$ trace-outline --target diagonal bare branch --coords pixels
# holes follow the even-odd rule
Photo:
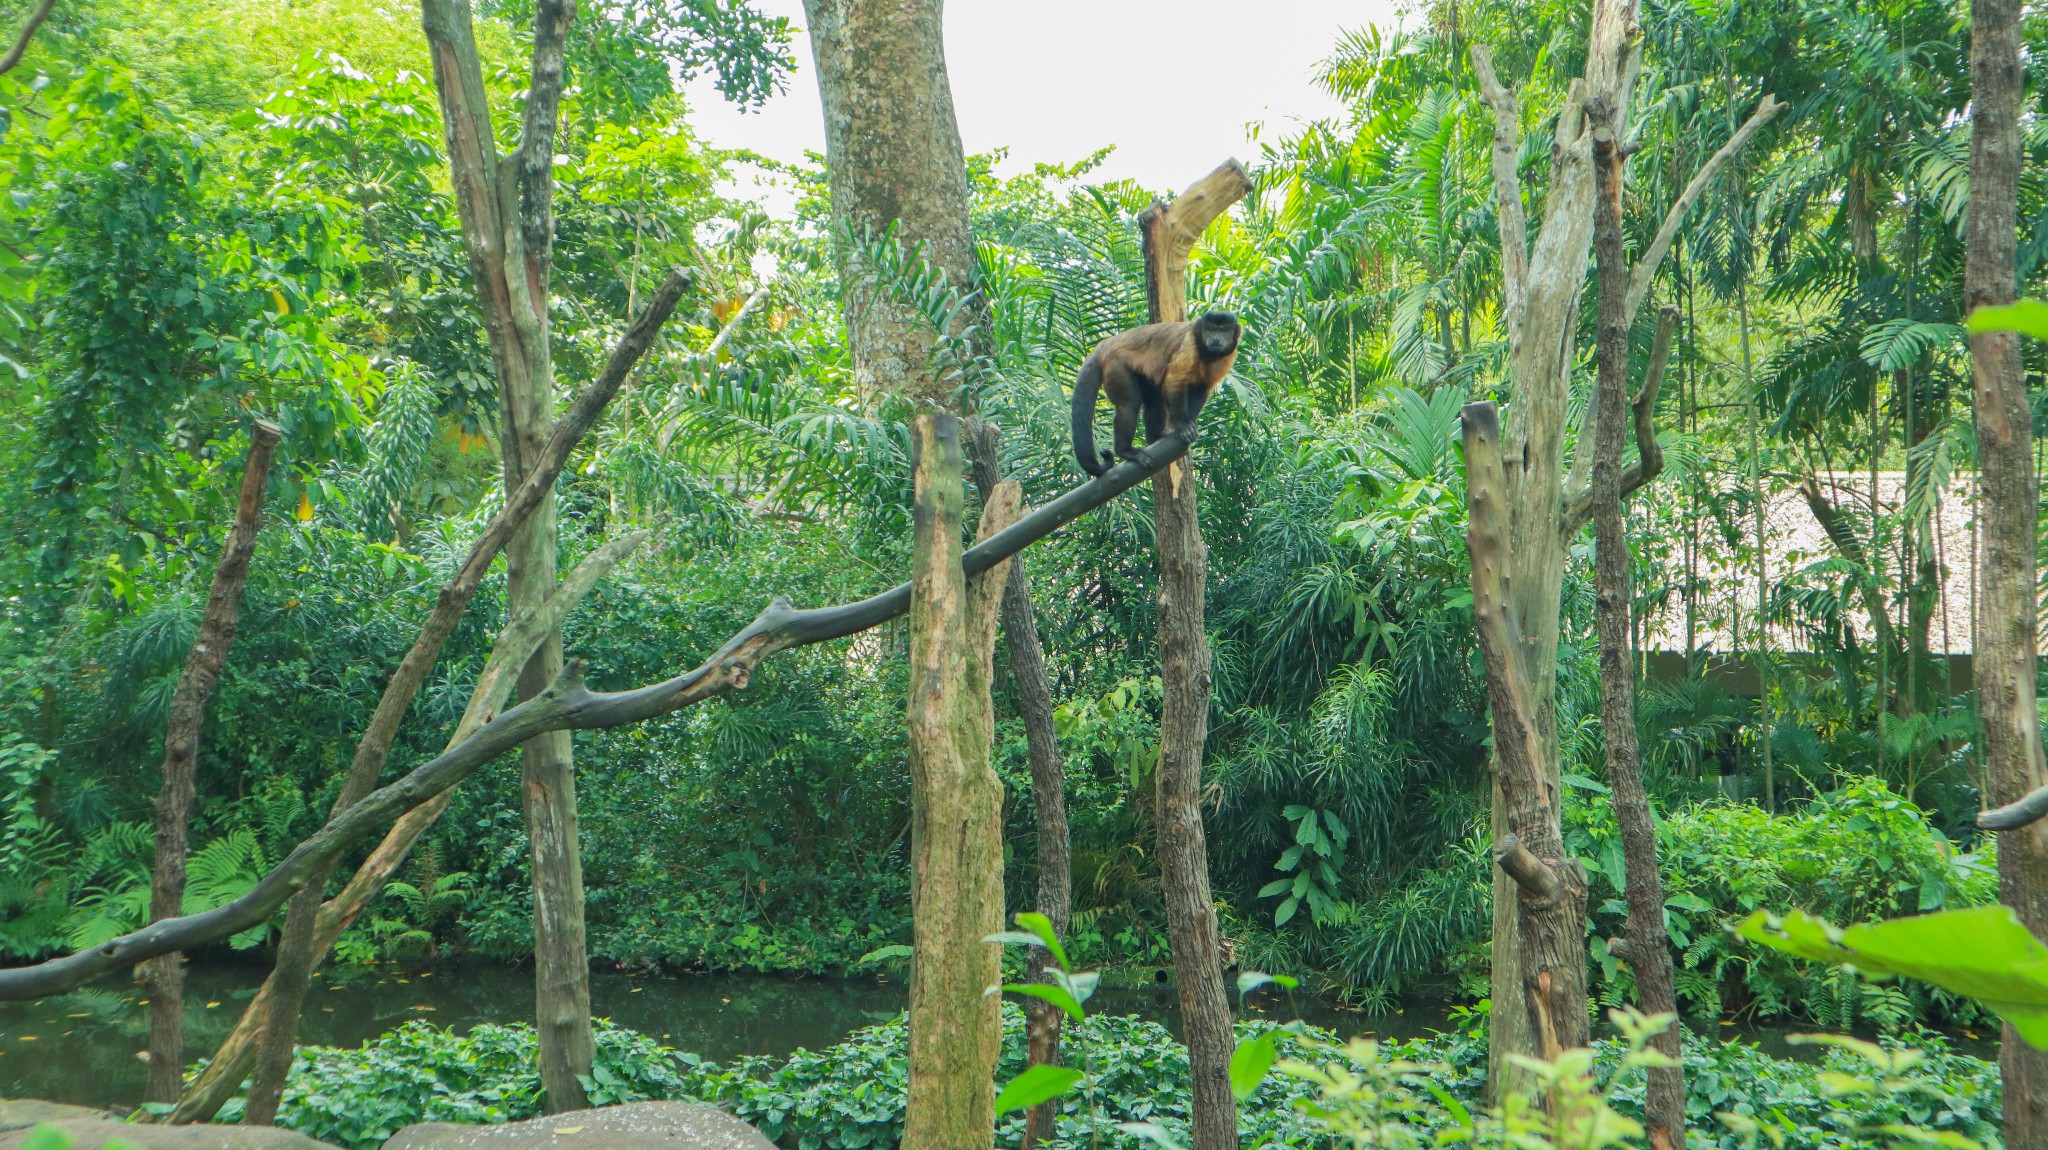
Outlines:
[[[4,75],[19,64],[37,31],[54,10],[55,0],[43,0],[31,14],[14,44],[4,56],[0,56],[0,75]]]
[[[1627,299],[1627,315],[1635,316],[1647,296],[1656,272],[1690,209],[1718,173],[1731,162],[1764,125],[1789,105],[1776,100],[1772,94],[1765,94],[1748,120],[1700,169],[1672,205],[1658,231],[1631,274]]]
[[[160,955],[221,939],[263,923],[315,874],[330,868],[349,846],[437,797],[499,755],[549,731],[598,729],[634,724],[745,687],[758,663],[775,653],[860,633],[907,612],[912,593],[906,582],[866,600],[827,608],[797,609],[780,597],[701,665],[663,682],[616,693],[591,692],[583,685],[581,664],[571,664],[550,687],[480,726],[471,737],[336,815],[239,898],[212,910],[160,921],[85,950],[28,966],[0,970],[0,1001],[38,997],[70,991],[100,976]],[[1103,505],[1164,469],[1190,447],[1190,433],[1170,433],[1099,477],[1074,488],[962,553],[962,568],[971,577],[987,571],[1081,515]]]

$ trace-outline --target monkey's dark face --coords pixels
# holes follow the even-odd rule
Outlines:
[[[1241,333],[1241,326],[1234,314],[1226,312],[1207,312],[1195,322],[1195,333],[1198,351],[1204,359],[1215,360],[1229,354],[1237,347]]]

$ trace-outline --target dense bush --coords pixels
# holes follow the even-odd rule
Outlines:
[[[1996,1066],[1950,1050],[1938,1035],[1915,1034],[1910,1042],[1924,1051],[1917,1064],[1878,1075],[1850,1050],[1832,1049],[1819,1061],[1776,1060],[1752,1046],[1686,1036],[1690,1120],[1696,1144],[1737,1149],[1745,1145],[1740,1129],[1719,1114],[1771,1124],[1784,1135],[1777,1150],[1828,1150],[1865,1145],[1870,1128],[1889,1123],[1995,1141],[2000,1099]],[[657,1098],[715,1103],[754,1125],[789,1150],[888,1150],[900,1141],[905,1096],[907,1033],[901,1019],[856,1031],[837,1046],[780,1057],[749,1056],[721,1066],[665,1047],[629,1030],[601,1027],[592,1097],[599,1104]],[[504,1122],[538,1115],[540,1096],[531,1028],[481,1025],[464,1037],[415,1021],[358,1049],[309,1048],[301,1052],[285,1096],[280,1124],[354,1150],[370,1150],[400,1126],[417,1121]],[[1100,1014],[1068,1030],[1066,1062],[1088,1069],[1089,1079],[1061,1100],[1056,1146],[1134,1150],[1148,1144],[1117,1127],[1121,1122],[1151,1122],[1185,1142],[1190,1088],[1185,1049],[1158,1023]],[[1431,1038],[1379,1047],[1378,1056],[1420,1063],[1422,1082],[1467,1105],[1477,1104],[1485,1083],[1485,1031],[1477,1025]],[[1326,1144],[1331,1134],[1301,1109],[1315,1089],[1300,1077],[1274,1075],[1240,1109],[1240,1134],[1247,1145],[1313,1146]],[[1597,1062],[1610,1099],[1623,1113],[1641,1115],[1641,1073],[1615,1073],[1621,1046],[1603,1040]],[[1312,1030],[1280,1038],[1282,1057],[1326,1065],[1346,1057],[1329,1032]],[[1021,1011],[1006,1005],[1000,1079],[1007,1080],[1026,1064]],[[995,1143],[1012,1144],[1021,1132],[1021,1111],[1002,1117]],[[1433,1106],[1409,1119],[1429,1130],[1449,1124],[1448,1112]],[[1270,1022],[1240,1024],[1241,1038],[1273,1029]],[[1845,1094],[1839,1088],[1853,1078],[1875,1085]]]
[[[1717,803],[1690,808],[1664,819],[1659,828],[1660,863],[1667,892],[1667,915],[1678,956],[1677,989],[1686,1010],[1711,1018],[1733,1013],[1756,1019],[1795,1019],[1834,1030],[1866,1025],[1894,1031],[1915,1023],[1994,1024],[1974,1002],[1917,982],[1874,983],[1846,968],[1811,965],[1736,940],[1726,928],[1757,909],[1801,909],[1836,923],[1857,923],[1989,902],[1996,897],[1995,855],[1956,850],[1923,812],[1875,779],[1863,779],[1778,816],[1754,806]],[[1604,799],[1577,806],[1573,847],[1586,860],[1593,883],[1592,942],[1603,1000],[1618,1005],[1633,994],[1626,966],[1607,956],[1604,939],[1620,934],[1625,913],[1620,839]]]

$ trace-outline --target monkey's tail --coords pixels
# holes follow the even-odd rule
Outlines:
[[[1083,363],[1074,385],[1072,405],[1072,444],[1075,457],[1081,468],[1091,476],[1100,476],[1108,468],[1096,447],[1094,439],[1094,414],[1102,379],[1102,370],[1096,357],[1092,353]]]

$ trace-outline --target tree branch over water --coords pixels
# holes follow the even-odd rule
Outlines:
[[[0,971],[0,1001],[66,993],[98,977],[160,955],[217,941],[261,924],[317,874],[322,874],[352,845],[452,787],[493,759],[543,732],[625,726],[670,713],[747,685],[757,664],[777,652],[861,633],[908,611],[911,585],[904,583],[865,600],[823,608],[797,609],[780,596],[701,665],[663,682],[618,693],[593,692],[584,687],[582,663],[571,663],[548,689],[482,725],[468,738],[335,816],[239,898],[211,910],[163,920],[85,950],[32,965]],[[1120,463],[1100,477],[1072,489],[962,554],[967,576],[983,573],[1087,512],[1096,509],[1149,478],[1186,452],[1191,439],[1171,434],[1146,448],[1139,459]]]

